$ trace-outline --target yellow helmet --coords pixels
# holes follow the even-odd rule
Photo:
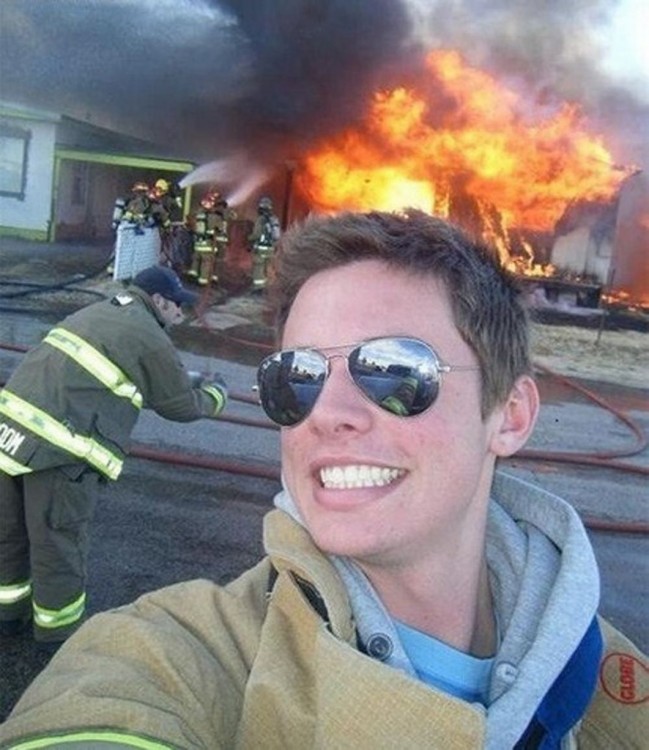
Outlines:
[[[160,194],[163,194],[168,192],[170,188],[170,184],[167,180],[163,179],[158,179],[155,184],[155,191]]]

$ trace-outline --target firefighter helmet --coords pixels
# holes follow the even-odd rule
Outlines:
[[[207,193],[200,201],[201,207],[207,210],[210,210],[214,208],[215,202],[214,195],[211,193]]]
[[[170,189],[170,184],[167,180],[163,179],[158,179],[156,182],[154,187],[157,194],[162,195],[168,193]]]
[[[272,200],[269,197],[265,196],[259,200],[258,207],[259,211],[266,212],[272,212],[273,206]]]
[[[138,181],[133,184],[132,189],[131,187],[132,192],[140,192],[149,193],[149,187],[146,183],[141,181]]]

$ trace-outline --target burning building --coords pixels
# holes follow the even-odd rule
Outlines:
[[[643,266],[626,275],[627,255],[646,256],[647,238],[641,207],[629,208],[635,162],[649,170],[647,73],[614,72],[609,53],[633,50],[632,37],[645,50],[640,21],[621,34],[617,25],[626,2],[567,0],[558,3],[409,0],[291,0],[287,2],[227,0],[155,4],[124,0],[129,13],[114,13],[111,2],[86,3],[82,14],[74,0],[60,0],[55,4],[24,0],[6,4],[0,31],[4,97],[160,143],[182,145],[184,157],[201,164],[218,159],[212,179],[244,216],[252,212],[259,195],[271,194],[285,223],[302,212],[414,206],[449,217],[498,246],[503,261],[524,276],[589,278],[621,299],[646,300]],[[627,210],[640,219],[627,220]]]
[[[638,196],[637,183],[646,184],[646,178],[632,177],[634,168],[616,166],[602,134],[591,131],[576,104],[529,102],[525,92],[501,83],[495,76],[468,64],[457,51],[436,50],[426,56],[426,76],[405,86],[375,92],[361,122],[319,142],[302,155],[297,184],[309,208],[318,211],[383,209],[396,211],[409,205],[450,218],[498,248],[502,262],[520,275],[563,279],[576,287],[582,283],[601,288],[613,282],[629,301],[641,303],[649,291],[646,262],[649,246],[645,219],[636,218],[644,199]],[[633,267],[633,285],[629,285],[626,272],[611,273],[613,255],[615,268]],[[636,263],[626,259],[631,256],[645,259],[644,276]]]

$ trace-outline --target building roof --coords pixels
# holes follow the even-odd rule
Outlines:
[[[54,123],[56,127],[55,142],[58,149],[142,157],[165,160],[181,160],[194,163],[193,159],[182,153],[175,147],[158,144],[63,114],[12,102],[0,100],[0,117],[7,117]]]

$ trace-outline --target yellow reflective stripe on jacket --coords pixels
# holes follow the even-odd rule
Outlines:
[[[210,385],[207,385],[200,388],[211,397],[215,402],[214,416],[217,416],[223,409],[226,403],[226,399],[222,391],[218,387]]]
[[[15,742],[7,747],[11,750],[38,750],[51,747],[59,748],[69,744],[72,750],[76,747],[82,748],[91,743],[99,743],[106,744],[107,749],[115,745],[119,747],[126,746],[136,748],[140,750],[174,750],[174,746],[146,738],[111,730],[86,730],[61,733],[61,730],[57,730],[55,736],[35,738]]]
[[[64,450],[81,459],[111,479],[117,479],[123,468],[123,460],[96,441],[90,437],[74,434],[64,425],[43,411],[32,405],[5,389],[0,392],[0,412],[9,417],[59,449]]]
[[[31,581],[28,580],[20,583],[0,586],[0,604],[5,605],[14,604],[29,596],[32,588]]]
[[[83,614],[85,609],[86,595],[84,592],[72,603],[58,610],[47,609],[39,606],[36,602],[33,602],[34,621],[36,625],[43,628],[50,629],[66,626],[79,620]]]
[[[117,396],[128,399],[136,408],[141,409],[143,402],[142,394],[121,369],[105,356],[82,338],[62,328],[53,328],[42,341],[55,347],[69,356]]]
[[[16,476],[32,472],[32,469],[18,462],[1,452],[0,453],[0,471],[3,471],[11,476]]]

